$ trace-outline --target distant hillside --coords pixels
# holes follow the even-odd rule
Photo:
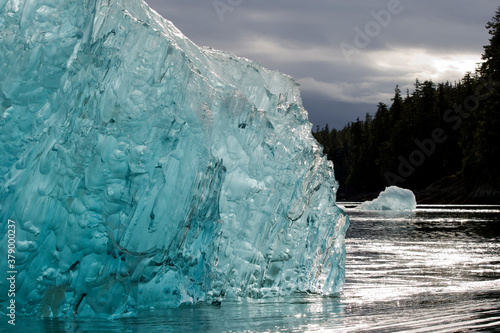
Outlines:
[[[460,82],[454,84],[415,80],[414,90],[403,95],[397,86],[390,106],[379,102],[374,116],[367,114],[364,120],[357,119],[340,130],[317,127],[313,134],[324,147],[324,151],[335,166],[335,174],[340,183],[339,198],[359,198],[377,193],[391,184],[414,190],[420,202],[449,202],[500,203],[500,174],[496,162],[500,153],[500,6],[496,14],[486,27],[491,35],[490,44],[484,47],[483,62],[475,73],[467,73]]]

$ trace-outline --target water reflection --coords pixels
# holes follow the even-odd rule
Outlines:
[[[403,240],[431,240],[440,241],[448,239],[454,240],[476,240],[481,241],[485,239],[500,240],[500,206],[489,205],[485,206],[459,206],[462,207],[440,205],[436,206],[424,205],[418,206],[416,212],[411,213],[405,212],[365,211],[354,209],[346,209],[352,222],[347,234],[347,238],[381,239],[386,240],[396,239]]]
[[[427,332],[431,328],[435,332],[474,331],[500,332],[500,206],[427,206],[419,207],[414,214],[365,212],[347,209],[351,222],[346,241],[347,252],[346,285],[342,293],[335,297],[322,297],[317,295],[299,294],[288,297],[253,300],[226,300],[219,306],[204,305],[141,313],[138,317],[113,321],[72,319],[48,319],[42,320],[19,318],[15,330],[21,332],[245,332],[392,332],[398,331],[415,332]],[[0,331],[6,327],[0,323]]]
[[[346,287],[343,294],[346,302],[379,311],[381,302],[396,312],[403,323],[409,307],[416,313],[420,312],[427,323],[439,326],[446,330],[455,327],[467,327],[470,316],[474,329],[500,327],[500,316],[484,317],[484,312],[498,315],[500,306],[497,296],[500,290],[500,269],[499,265],[500,249],[500,206],[436,206],[428,205],[420,208],[411,216],[399,216],[393,213],[359,211],[355,209],[347,209],[351,220],[351,227],[348,232],[347,243],[348,260],[346,270]],[[384,317],[386,325],[378,323],[372,329],[389,330],[401,324],[390,323],[395,317]],[[447,315],[449,319],[445,320],[440,317],[434,318],[431,313],[421,307],[440,311],[442,315]],[[425,327],[423,319],[413,318],[407,321],[417,327]],[[479,313],[481,319],[475,319]]]

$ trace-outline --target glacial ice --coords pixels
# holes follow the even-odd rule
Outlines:
[[[363,210],[375,210],[408,211],[412,211],[416,209],[416,199],[414,194],[411,190],[405,189],[395,186],[390,186],[380,193],[378,197],[371,201],[366,201],[361,204],[356,208]]]
[[[344,239],[349,219],[335,203],[337,186],[332,164],[326,160],[311,133],[311,127],[300,99],[298,86],[290,77],[264,68],[256,62],[209,48],[198,47],[140,0],[0,0],[0,190],[0,214],[3,230],[0,254],[0,290],[7,290],[7,219],[16,222],[16,314],[42,317],[79,316],[112,318],[132,315],[142,310],[208,302],[229,297],[264,297],[304,291],[326,294],[338,292],[343,285],[345,256]],[[7,292],[0,293],[0,312],[7,313]]]

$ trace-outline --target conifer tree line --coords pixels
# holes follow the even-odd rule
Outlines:
[[[469,189],[485,184],[500,189],[500,167],[497,163],[500,158],[500,6],[496,14],[486,27],[491,36],[489,45],[484,47],[483,61],[474,73],[467,73],[458,83],[435,83],[431,81],[420,82],[417,78],[412,92],[407,91],[403,94],[397,85],[390,106],[379,102],[374,116],[367,114],[364,120],[357,119],[340,130],[316,127],[312,134],[324,148],[324,152],[334,164],[336,177],[340,184],[339,194],[352,195],[379,191],[390,185],[397,185],[417,192],[442,179],[450,179],[457,182],[462,182]]]

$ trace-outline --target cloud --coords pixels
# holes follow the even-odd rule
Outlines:
[[[378,92],[377,87],[377,82],[374,81],[370,82],[363,82],[349,83],[340,81],[334,82],[326,82],[318,81],[312,77],[309,77],[298,80],[301,85],[302,91],[314,92],[320,95],[328,96],[337,101],[351,103],[367,103],[376,105],[381,98],[392,97],[392,93],[387,96]]]
[[[227,4],[235,4],[221,16],[214,7],[214,1],[145,0],[157,11],[172,22],[195,43],[220,49],[258,61],[268,68],[281,71],[294,77],[302,86],[303,98],[313,121],[329,118],[332,112],[323,108],[329,105],[341,105],[342,109],[347,109],[351,104],[353,112],[343,112],[339,119],[346,123],[364,115],[371,102],[375,112],[377,101],[389,103],[397,84],[403,90],[412,88],[416,78],[422,81],[430,79],[436,82],[461,80],[466,71],[473,71],[489,38],[485,25],[494,15],[498,5],[497,0],[458,0],[422,1],[400,0],[400,12],[392,15],[388,23],[380,26],[367,45],[351,56],[351,62],[347,61],[340,46],[342,42],[353,46],[357,28],[362,31],[376,21],[374,14],[388,9],[390,3],[399,0],[316,0],[312,1],[294,0],[241,0],[237,1],[217,0]]]

